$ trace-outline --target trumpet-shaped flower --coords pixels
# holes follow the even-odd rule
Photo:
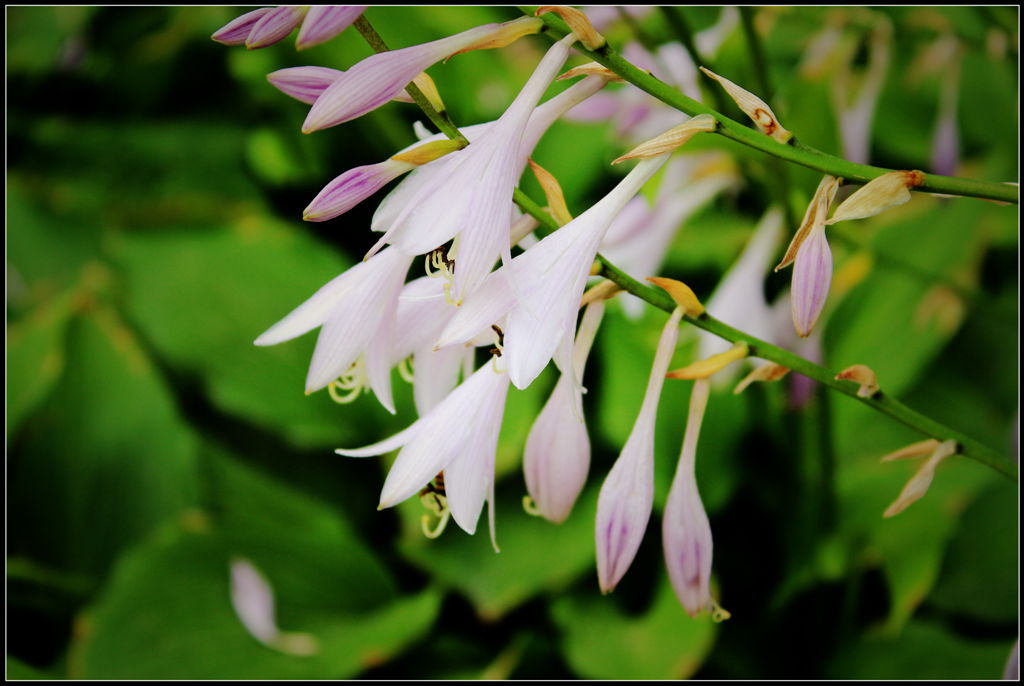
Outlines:
[[[305,134],[349,121],[370,112],[392,99],[403,90],[423,71],[437,62],[482,43],[486,43],[495,37],[511,34],[512,39],[536,30],[541,21],[531,18],[526,18],[503,24],[487,24],[438,40],[406,48],[378,53],[363,60],[344,73],[316,100],[308,114],[302,128]]]
[[[640,412],[624,447],[601,488],[598,503],[596,522],[596,554],[599,583],[603,594],[613,590],[631,565],[644,535],[653,505],[654,469],[654,431],[658,404],[665,377],[678,339],[678,326],[684,311],[677,307],[663,329]]]
[[[710,382],[706,379],[699,379],[694,383],[682,449],[665,507],[662,532],[664,557],[674,591],[689,615],[695,616],[712,605],[709,587],[713,550],[711,532],[707,516],[700,497],[695,476],[696,449],[701,425],[709,394]]]
[[[573,382],[572,374],[578,379],[582,379],[587,357],[604,311],[604,302],[598,301],[588,306],[582,319],[573,350],[572,373],[562,373],[546,404],[532,426],[526,442],[523,465],[527,490],[538,512],[552,522],[560,523],[566,519],[585,484],[590,462],[590,446],[585,420],[581,411],[581,388]],[[443,350],[458,349],[452,346]]]
[[[552,357],[561,340],[574,330],[578,307],[598,246],[614,218],[668,158],[668,154],[642,161],[604,198],[576,218],[488,276],[477,290],[470,295],[448,325],[437,344],[438,348],[470,340],[504,316],[508,316],[504,332],[504,357],[512,382],[517,388],[524,389],[536,378]],[[510,283],[509,279],[517,279],[518,294]]]
[[[575,38],[571,35],[552,46],[520,93],[503,115],[466,148],[447,156],[443,176],[431,175],[432,183],[423,185],[401,210],[376,246],[389,242],[408,254],[423,254],[457,236],[455,251],[456,266],[452,286],[453,296],[457,303],[484,278],[499,256],[510,262],[509,237],[511,222],[510,198],[521,168],[519,153],[524,131],[534,107],[568,56],[569,47]]]
[[[359,263],[325,285],[300,306],[256,339],[255,344],[260,346],[273,345],[296,337],[319,326],[321,330],[306,381],[306,392],[310,393],[325,387],[344,373],[364,354],[369,384],[381,402],[389,411],[394,412],[390,383],[391,347],[398,298],[407,272],[413,258],[394,250],[386,250],[368,261]]]
[[[489,363],[481,367],[425,415],[406,429],[383,441],[361,448],[336,450],[338,454],[354,457],[381,455],[402,447],[385,481],[380,498],[379,508],[390,507],[416,494],[440,472],[444,471],[447,505],[455,522],[468,533],[474,533],[485,500],[491,502],[491,524],[493,541],[493,488],[495,455],[508,388],[508,375],[503,371],[499,372]]]

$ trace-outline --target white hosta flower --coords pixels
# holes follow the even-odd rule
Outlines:
[[[552,522],[560,523],[567,518],[586,481],[590,460],[590,445],[584,416],[580,410],[582,390],[573,381],[571,374],[563,373],[530,431],[525,448],[523,466],[527,490],[538,512]],[[603,301],[597,301],[587,307],[578,331],[573,351],[573,373],[577,379],[582,379],[586,361],[604,310]],[[457,349],[456,345],[440,351]]]
[[[682,449],[664,510],[662,532],[664,557],[674,591],[689,615],[694,616],[711,607],[710,584],[713,546],[709,522],[699,494],[695,476],[696,449],[701,425],[709,394],[710,382],[706,379],[698,379],[694,384]]]
[[[479,369],[426,414],[405,430],[381,442],[361,448],[336,450],[338,454],[355,457],[380,455],[402,447],[385,481],[378,508],[390,507],[418,493],[440,472],[444,472],[448,508],[457,524],[468,533],[473,534],[485,500],[491,501],[491,513],[493,518],[493,488],[495,455],[508,388],[508,375],[504,371],[498,372],[490,362]]]
[[[613,590],[631,565],[642,540],[653,507],[654,433],[658,404],[665,377],[678,339],[678,328],[684,310],[677,307],[663,329],[640,412],[624,447],[601,488],[598,503],[596,522],[596,554],[599,583],[602,592],[607,593]]]
[[[502,116],[466,148],[442,158],[444,174],[431,176],[431,183],[424,183],[402,208],[372,251],[389,242],[407,254],[424,254],[458,236],[455,252],[456,266],[451,294],[458,303],[489,273],[498,256],[510,262],[509,241],[511,218],[510,199],[521,169],[519,153],[524,131],[534,107],[566,60],[573,39],[571,35],[552,46],[518,96]]]
[[[230,570],[231,599],[234,610],[240,621],[247,631],[260,642],[276,650],[294,655],[306,656],[318,653],[319,645],[315,636],[303,633],[289,633],[281,632],[277,625],[275,615],[275,602],[272,588],[267,580],[248,560],[239,557],[232,560]]]
[[[561,340],[574,330],[579,305],[598,246],[614,218],[668,158],[668,154],[641,161],[610,193],[589,209],[486,278],[478,289],[468,297],[446,328],[437,344],[438,348],[471,340],[507,314],[504,330],[504,360],[513,384],[523,390],[536,378],[552,357]],[[514,288],[509,279],[518,280]]]
[[[291,339],[322,326],[306,381],[306,392],[310,393],[325,387],[344,373],[364,354],[368,381],[380,401],[390,412],[394,413],[390,379],[392,337],[398,300],[406,274],[413,258],[394,250],[386,250],[367,261],[359,263],[325,285],[306,301],[256,339],[255,344],[261,346],[274,345]]]

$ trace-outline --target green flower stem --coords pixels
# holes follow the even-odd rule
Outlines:
[[[706,313],[696,318],[685,316],[687,322],[731,342],[745,342],[749,348],[749,355],[777,363],[855,399],[895,419],[925,435],[944,441],[950,439],[957,441],[960,453],[992,468],[1011,479],[1017,479],[1017,465],[987,446],[908,407],[882,391],[869,398],[857,396],[858,383],[835,379],[835,373],[787,350],[771,344],[732,327]],[[672,312],[677,305],[665,291],[638,282],[599,254],[596,258],[601,267],[600,274],[617,284],[626,291],[667,312]],[[513,201],[551,231],[559,226],[537,203],[516,188]]]
[[[852,162],[826,153],[793,139],[789,144],[783,144],[720,113],[692,99],[627,61],[607,44],[594,51],[589,50],[577,43],[575,49],[613,71],[625,80],[672,107],[692,116],[709,113],[719,121],[717,133],[737,142],[778,158],[791,162],[856,183],[865,183],[892,170]],[[1018,204],[1018,187],[1009,184],[929,174],[925,174],[925,182],[915,190],[921,191],[994,200]],[[555,41],[568,34],[568,28],[561,19],[551,12],[539,17],[546,23],[542,31]],[[519,7],[524,13],[533,16],[536,7]]]
[[[836,381],[832,372],[786,350],[770,344],[731,327],[705,313],[698,318],[684,317],[686,321],[732,342],[744,341],[749,345],[750,355],[775,362],[857,399],[878,410],[929,436],[942,440],[955,439],[963,454],[989,466],[1012,479],[1017,479],[1017,467],[1013,462],[975,440],[914,411],[892,398],[880,393],[872,398],[861,398],[856,395],[857,384],[846,381]],[[641,284],[599,254],[597,258],[601,265],[601,274],[632,294],[667,312],[672,312],[677,305],[665,291]],[[559,229],[557,222],[535,202],[516,187],[513,196],[513,201],[549,230]],[[425,97],[415,101],[428,117],[451,139],[465,138],[451,120],[437,112]],[[376,51],[388,50],[386,46],[367,21],[362,16],[356,23],[357,28]]]

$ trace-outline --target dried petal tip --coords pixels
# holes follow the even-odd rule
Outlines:
[[[679,306],[683,308],[685,314],[691,317],[698,317],[704,313],[705,309],[690,287],[680,281],[668,278],[660,277],[647,277],[647,280],[653,283],[667,292]]]
[[[815,226],[824,224],[831,203],[843,179],[826,174],[820,182],[811,201],[808,206],[801,224],[790,243],[783,258],[774,269],[775,273],[792,263],[795,259],[799,249]]]
[[[878,393],[880,389],[876,375],[870,368],[862,364],[857,364],[843,370],[835,376],[835,380],[848,380],[861,384],[857,392],[858,397],[867,398],[871,397]]]
[[[888,454],[884,456],[879,460],[882,462],[888,462],[900,459],[913,458],[920,457],[931,454],[940,446],[940,442],[936,439],[928,439],[910,445]]]
[[[718,123],[714,117],[708,114],[701,114],[641,144],[613,161],[613,165],[628,159],[639,158],[649,158],[673,151],[686,143],[695,135],[700,132],[712,132],[716,130]]]
[[[570,79],[579,76],[599,76],[609,81],[620,82],[624,81],[619,75],[597,62],[591,62],[574,67],[568,70],[557,78],[556,81],[560,81]]]
[[[753,370],[737,384],[733,391],[734,395],[742,392],[755,381],[771,382],[780,380],[788,374],[791,369],[775,363],[770,363],[759,366]]]
[[[761,132],[781,143],[786,143],[793,138],[793,134],[784,128],[768,105],[758,97],[729,80],[716,74],[701,65],[700,70],[708,76],[718,81],[740,108],[758,127]]]
[[[545,195],[550,213],[560,226],[565,225],[573,219],[567,207],[561,187],[557,180],[552,174],[530,159],[529,164]]]
[[[416,86],[431,105],[438,112],[445,112],[446,108],[434,81],[426,72],[422,72],[412,80],[412,85]]]
[[[450,153],[466,147],[467,141],[460,139],[446,139],[429,142],[402,153],[392,156],[392,160],[413,164],[418,166],[430,162]]]
[[[501,24],[497,29],[480,40],[450,55],[445,61],[458,54],[475,50],[503,48],[524,36],[538,33],[543,27],[543,21],[533,17],[523,17]]]
[[[833,217],[825,223],[829,225],[842,221],[867,218],[878,214],[888,209],[908,202],[911,198],[909,189],[921,186],[926,181],[923,171],[897,171],[884,174],[870,181],[844,201],[837,209]]]
[[[669,372],[665,377],[677,379],[701,379],[706,378],[721,370],[731,363],[747,357],[749,350],[748,345],[744,342],[737,342],[728,351],[714,355],[682,368]]]
[[[899,514],[912,504],[925,495],[933,479],[935,471],[939,463],[957,452],[957,443],[953,440],[948,440],[938,445],[927,460],[907,483],[896,500],[886,510],[883,515],[887,518]]]
[[[550,12],[555,12],[561,17],[584,46],[590,50],[596,50],[604,46],[607,42],[604,36],[597,32],[585,14],[581,11],[568,6],[541,6],[536,11],[534,15],[538,16]]]

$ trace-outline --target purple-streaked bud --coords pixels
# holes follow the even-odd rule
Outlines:
[[[280,41],[290,34],[302,21],[307,11],[307,7],[293,6],[279,6],[268,12],[257,21],[245,42],[247,49],[256,49],[266,47]]]
[[[304,221],[325,221],[341,215],[380,189],[395,178],[415,168],[415,164],[389,159],[380,163],[353,168],[341,174],[324,187],[304,211],[303,216]]]
[[[831,251],[826,238],[824,226],[820,224],[813,229],[798,250],[794,263],[791,293],[791,309],[794,326],[799,336],[806,337],[811,333],[824,307],[831,281],[833,264]]]
[[[959,86],[959,63],[956,63],[952,73],[947,74],[943,82],[939,114],[934,135],[931,160],[933,173],[944,175],[954,175],[959,159],[960,146],[957,119],[957,105]]]
[[[631,565],[644,535],[653,505],[654,433],[658,402],[665,378],[678,338],[678,325],[684,311],[677,307],[662,331],[647,387],[639,415],[622,451],[605,480],[600,492],[596,520],[596,552],[598,577],[602,594],[613,590]]]
[[[533,424],[526,442],[523,467],[527,490],[540,514],[552,522],[560,523],[567,518],[586,481],[590,462],[590,446],[584,417],[577,410],[579,390],[572,382],[572,375],[563,373],[549,399]],[[573,354],[573,371],[577,379],[581,379],[588,354],[604,311],[604,303],[598,300],[587,307],[576,338]]]
[[[695,382],[690,401],[689,413],[681,453],[665,507],[663,518],[663,549],[670,580],[678,599],[691,617],[710,607],[711,601],[709,586],[712,562],[712,540],[709,522],[700,497],[695,477],[695,455],[700,429],[709,394],[710,382],[706,379],[700,379]]]
[[[373,110],[390,100],[408,86],[416,76],[435,63],[481,40],[489,34],[501,28],[500,24],[490,24],[470,29],[450,37],[406,48],[375,54],[356,64],[333,83],[313,105],[302,127],[303,133],[309,133],[349,121]]]
[[[323,43],[338,35],[352,24],[365,10],[368,6],[311,6],[303,22],[296,41],[296,50],[302,50],[307,49]]]
[[[312,105],[323,92],[338,78],[345,72],[325,67],[311,66],[304,66],[278,70],[267,75],[268,81],[284,93],[304,103]]]
[[[211,35],[211,39],[226,45],[244,45],[248,38],[253,28],[261,18],[273,9],[268,7],[251,11],[236,18]]]

